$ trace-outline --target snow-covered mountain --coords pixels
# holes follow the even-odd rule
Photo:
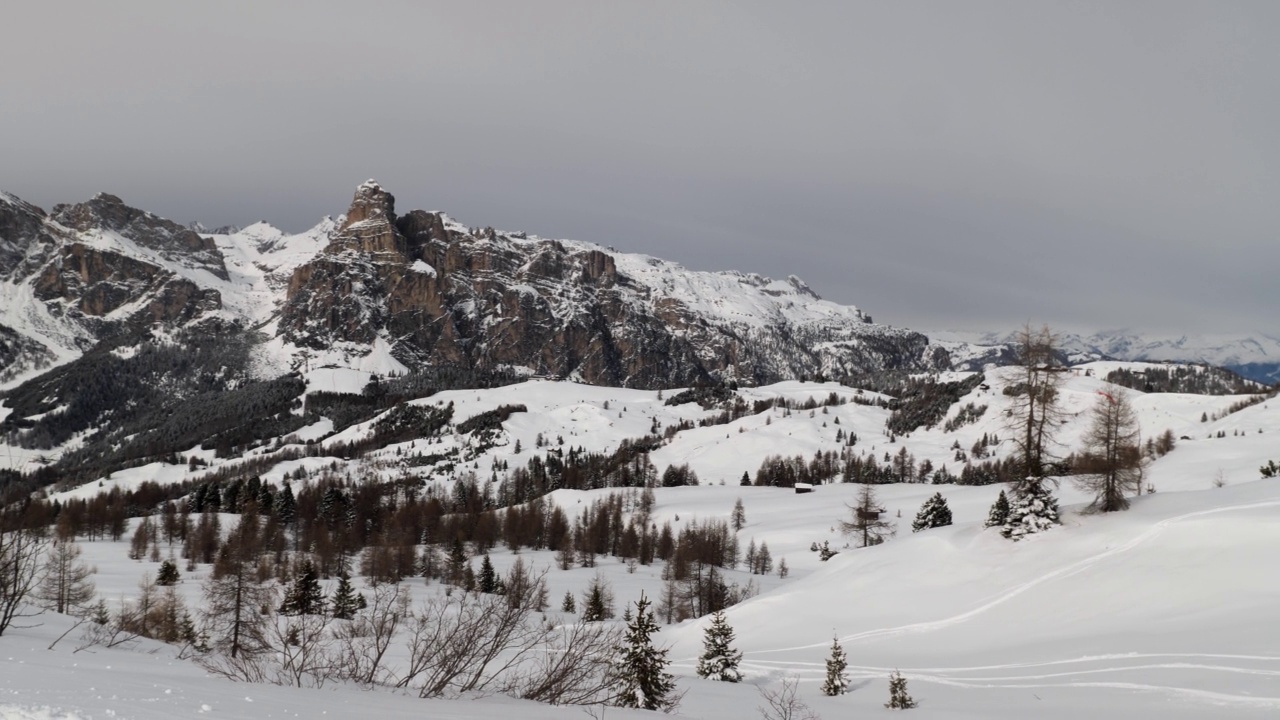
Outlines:
[[[1229,368],[1248,378],[1269,384],[1280,382],[1280,337],[1261,333],[1234,335],[1185,335],[1171,336],[1147,335],[1125,330],[1099,332],[1090,336],[1068,335],[1063,338],[1064,346],[1073,350],[1123,360],[1165,361],[1202,363]]]
[[[0,357],[7,383],[76,358],[103,341],[121,348],[207,323],[261,330],[277,341],[262,348],[259,366],[280,372],[299,353],[321,353],[322,361],[365,366],[370,355],[386,354],[398,370],[444,365],[505,369],[520,374],[557,375],[617,386],[667,387],[720,378],[759,383],[797,377],[840,376],[889,368],[923,370],[949,367],[947,353],[919,333],[875,324],[858,308],[825,301],[797,277],[779,281],[752,274],[693,271],[653,257],[615,252],[599,245],[464,227],[443,213],[416,211],[397,216],[393,196],[371,181],[358,187],[350,210],[294,236],[263,223],[203,233],[128,206],[106,193],[82,204],[56,206],[50,214],[10,195],[0,195]]]
[[[381,338],[398,361],[409,367],[456,364],[578,378],[591,383],[631,387],[672,387],[719,378],[761,383],[806,376],[840,376],[884,368],[935,369],[947,366],[947,358],[918,333],[874,324],[857,308],[825,301],[795,276],[782,281],[733,272],[697,272],[648,256],[614,252],[590,243],[549,239],[462,226],[444,214],[416,210],[398,217],[392,195],[371,181],[358,187],[352,206],[321,252],[293,272],[280,316],[279,333],[290,344],[322,351],[342,344],[368,348]]]
[[[1209,334],[1157,335],[1128,330],[1110,330],[1088,335],[1065,333],[1060,336],[1060,346],[1074,362],[1084,362],[1095,359],[1206,364],[1230,369],[1247,378],[1270,385],[1280,382],[1280,337],[1261,332],[1249,334]],[[936,343],[953,351],[954,359],[960,361],[972,355],[994,358],[996,349],[1013,345],[1017,332],[929,332]]]

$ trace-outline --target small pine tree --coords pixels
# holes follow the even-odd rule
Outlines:
[[[602,621],[613,617],[612,597],[606,581],[598,574],[592,581],[584,595],[583,604],[582,621],[587,622]]]
[[[478,588],[481,593],[494,594],[498,591],[499,582],[488,552],[484,554],[482,561],[482,566],[478,578]]]
[[[636,604],[636,613],[628,622],[622,645],[616,648],[616,655],[613,666],[613,673],[619,688],[615,703],[621,707],[670,711],[680,699],[675,693],[674,676],[665,671],[670,662],[666,657],[668,650],[655,648],[652,643],[652,637],[659,629],[649,608],[650,604],[643,594]]]
[[[104,599],[99,599],[98,603],[94,606],[91,619],[96,625],[105,626],[111,622],[111,616],[106,603]]]
[[[886,708],[895,709],[908,709],[915,708],[917,705],[913,698],[907,693],[907,682],[896,669],[890,676],[890,700],[885,705]]]
[[[751,484],[750,478],[748,472],[744,471],[743,475],[740,481],[740,486],[750,486]]]
[[[1001,490],[1000,494],[991,508],[986,522],[984,527],[1002,527],[1008,521],[1010,507],[1007,496],[1004,490]]]
[[[325,599],[318,580],[318,574],[312,562],[308,559],[304,563],[298,576],[290,587],[286,594],[279,612],[284,615],[309,615],[320,614],[324,612]]]
[[[179,637],[185,644],[189,645],[199,652],[209,652],[208,638],[198,631],[192,618],[189,612],[184,610],[179,625]]]
[[[1008,516],[1001,533],[1005,537],[1016,540],[1031,534],[1045,531],[1060,523],[1058,503],[1052,494],[1041,484],[1034,484],[1015,494],[1014,500],[1010,503]]]
[[[348,575],[344,573],[339,576],[338,585],[330,602],[333,619],[351,619],[362,606],[363,596],[356,593],[352,586]]]
[[[467,557],[460,539],[456,538],[449,552],[447,560],[447,578],[449,582],[455,585],[462,585],[464,578],[464,568],[467,564]]]
[[[766,575],[772,571],[773,567],[771,554],[768,547],[767,542],[762,542],[759,547],[756,554],[756,562],[759,574]]]
[[[568,613],[576,613],[576,603],[571,591],[567,591],[562,602],[562,611]]]
[[[912,524],[912,531],[917,532],[931,528],[947,526],[952,524],[952,515],[945,499],[940,492],[925,501]]]
[[[723,611],[717,611],[713,614],[711,625],[707,627],[704,637],[704,650],[697,667],[697,674],[701,677],[719,681],[735,683],[741,681],[742,677],[738,669],[742,656],[741,652],[731,647],[734,637],[734,631],[725,618]]]
[[[833,696],[844,694],[847,690],[849,683],[846,673],[847,661],[845,653],[837,638],[833,638],[833,643],[830,656],[826,662],[827,673],[821,689],[824,695]]]
[[[180,574],[177,565],[171,560],[166,559],[162,563],[157,573],[156,584],[159,586],[166,587],[174,585],[178,583],[180,579]]]
[[[833,550],[830,548],[829,541],[824,541],[822,545],[818,549],[820,560],[824,562],[828,561],[837,554],[839,554],[838,551]]]

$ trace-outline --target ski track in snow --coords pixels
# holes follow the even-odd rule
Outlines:
[[[1181,670],[1280,677],[1280,656],[1183,653],[1127,653],[1090,656],[1072,659],[966,667],[904,669],[904,674],[913,680],[969,688],[1017,688],[1084,687],[1125,689],[1166,693],[1210,703],[1247,705],[1280,708],[1280,698],[1230,694],[1182,687],[1120,682],[1088,681],[1037,683],[1032,681],[1144,670]],[[966,622],[1043,584],[1075,575],[1101,562],[1140,546],[1174,524],[1210,515],[1280,506],[1280,501],[1266,501],[1222,507],[1182,514],[1161,520],[1125,543],[1072,563],[1011,588],[978,607],[944,619],[854,633],[840,637],[841,644],[862,640],[938,630]],[[745,654],[742,669],[766,674],[781,671],[796,675],[802,680],[817,680],[825,676],[825,663],[757,659],[760,655],[805,651],[827,647],[824,642],[791,647],[760,650]],[[966,676],[970,673],[1072,665],[1094,662],[1106,663],[1097,667],[1061,672],[983,676]],[[1159,659],[1235,660],[1273,665],[1269,668],[1187,662],[1144,662]],[[896,669],[864,666],[850,666],[850,676],[865,679],[880,678]],[[1138,665],[1114,663],[1126,660],[1141,661]]]
[[[1005,591],[984,604],[948,618],[887,628],[869,630],[840,637],[842,643],[911,633],[928,632],[960,624],[999,606],[1045,583],[1075,575],[1107,559],[1129,551],[1150,540],[1172,524],[1196,518],[1220,513],[1280,506],[1280,500],[1260,502],[1216,508],[1179,515],[1161,520],[1127,542],[1065,566]],[[826,642],[797,646],[755,651],[755,655],[811,650],[815,648],[826,647]]]
[[[1068,660],[962,668],[925,669],[854,666],[847,667],[847,675],[854,680],[876,680],[898,669],[910,680],[969,689],[1024,688],[1110,688],[1164,693],[1215,704],[1230,704],[1280,708],[1280,697],[1241,695],[1177,686],[1115,681],[1093,681],[1043,682],[1082,676],[1156,670],[1174,670],[1259,676],[1280,678],[1280,657],[1176,653],[1164,654],[1101,655]],[[984,670],[1013,669],[1093,662],[1107,660],[1161,658],[1235,658],[1275,663],[1274,669],[1249,668],[1236,666],[1181,662],[1107,665],[1059,673],[965,676],[966,673]],[[818,682],[826,676],[825,662],[754,661],[742,663],[742,669],[767,675],[780,672],[795,676],[802,682]]]

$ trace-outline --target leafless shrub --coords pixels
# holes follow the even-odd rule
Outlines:
[[[619,627],[603,623],[574,623],[553,629],[545,636],[540,651],[533,656],[531,662],[509,682],[506,691],[525,699],[557,705],[578,705],[596,703],[609,698],[609,674],[611,651],[621,642],[621,631]]]
[[[4,633],[16,619],[35,616],[41,613],[42,609],[26,604],[44,579],[44,564],[42,560],[48,543],[42,532],[26,529],[5,530],[6,522],[0,522],[0,636]]]
[[[384,664],[386,654],[401,625],[411,617],[409,594],[398,585],[382,583],[372,587],[370,600],[367,607],[356,614],[351,620],[340,625],[334,631],[339,657],[337,664],[339,677],[367,685],[378,684],[391,684],[391,678]]]
[[[413,616],[408,628],[409,663],[395,684],[399,687],[416,689],[420,697],[456,696],[463,693],[501,693],[552,704],[578,704],[599,702],[607,696],[609,658],[619,638],[618,630],[600,623],[582,623],[557,627],[544,622],[534,610],[545,603],[545,572],[513,587],[509,582],[506,597],[461,591],[424,601]]]
[[[334,650],[334,640],[327,627],[327,622],[323,616],[307,615],[292,617],[278,616],[268,626],[268,634],[277,665],[274,684],[302,687],[320,688],[328,681],[337,676],[340,657]]]
[[[130,648],[136,645],[140,636],[133,628],[134,624],[131,620],[132,607],[121,599],[119,610],[115,616],[110,616],[107,612],[105,602],[100,601],[97,610],[97,617],[91,622],[85,625],[74,653],[89,650],[96,647],[109,648],[123,647]]]
[[[787,677],[782,680],[780,688],[759,687],[758,691],[766,706],[757,707],[762,720],[820,720],[820,716],[810,708],[800,699],[798,691],[799,683],[795,677]]]

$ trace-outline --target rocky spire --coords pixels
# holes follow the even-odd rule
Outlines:
[[[381,220],[393,225],[395,221],[394,202],[394,196],[385,190],[374,180],[370,179],[356,188],[355,194],[342,229],[348,228],[359,223]]]
[[[333,237],[326,251],[331,253],[354,252],[363,254],[376,261],[401,260],[406,246],[403,236],[397,229],[394,208],[394,196],[382,188],[376,181],[371,179],[357,187],[345,220]]]

